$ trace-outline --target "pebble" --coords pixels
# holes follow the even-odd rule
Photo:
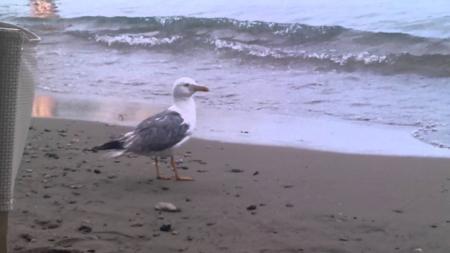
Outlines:
[[[59,155],[55,153],[46,153],[45,156],[49,158],[55,159],[59,159]]]
[[[255,205],[251,205],[246,208],[248,211],[252,211],[257,209],[257,206]]]
[[[92,232],[92,228],[89,226],[85,225],[81,225],[78,229],[78,231],[84,234],[86,234]]]
[[[172,231],[172,227],[171,224],[164,224],[160,226],[160,231],[164,232],[168,232]]]
[[[167,202],[159,202],[155,205],[154,209],[158,211],[175,212],[179,212],[180,210],[174,204]]]

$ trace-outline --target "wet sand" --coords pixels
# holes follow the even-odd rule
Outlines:
[[[150,158],[127,156],[116,159],[103,159],[100,153],[92,153],[89,149],[122,132],[127,128],[79,121],[40,119],[34,119],[23,161],[16,183],[16,204],[10,220],[10,247],[13,252],[223,252],[433,252],[447,252],[450,248],[450,159],[355,155],[277,147],[235,144],[193,139],[179,151],[177,158],[183,160],[181,174],[195,177],[194,182],[155,181],[155,171]],[[178,212],[161,212],[153,209],[159,201],[171,202],[182,210]],[[166,163],[165,174],[170,173]]]

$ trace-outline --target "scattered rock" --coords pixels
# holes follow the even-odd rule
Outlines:
[[[202,165],[206,165],[208,163],[204,161],[199,159],[193,159],[192,162],[196,162]]]
[[[160,226],[160,231],[164,232],[168,232],[172,231],[172,227],[171,224],[164,224]]]
[[[55,153],[46,153],[45,156],[49,158],[55,159],[59,159],[59,155]]]
[[[248,211],[252,211],[257,209],[257,206],[255,205],[251,205],[246,208]]]
[[[73,184],[69,186],[71,189],[79,189],[83,187],[83,185],[79,184]]]
[[[42,230],[43,228],[44,230],[49,229],[54,229],[60,227],[61,221],[62,220],[51,221],[53,220],[34,220],[34,223],[39,226],[40,226]]]
[[[245,172],[243,170],[234,168],[230,170],[230,172],[235,173],[240,173]]]
[[[97,169],[95,169],[92,171],[96,174],[101,174],[101,170]]]
[[[26,242],[30,242],[34,240],[33,239],[31,235],[26,233],[22,234],[20,234],[20,238],[26,241]]]
[[[253,174],[253,176],[255,176],[259,174],[259,171],[255,171]]]
[[[391,210],[394,212],[400,214],[404,213],[404,211],[399,209],[393,209],[395,210]]]
[[[81,225],[78,229],[78,231],[84,234],[90,233],[92,232],[92,228],[89,226],[85,225]]]
[[[84,252],[79,250],[73,249],[53,248],[45,247],[43,248],[33,248],[18,252],[21,253],[82,253]]]
[[[174,204],[167,202],[159,202],[155,205],[154,209],[158,211],[173,212],[179,212],[180,210]]]

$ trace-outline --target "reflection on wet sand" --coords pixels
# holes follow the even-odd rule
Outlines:
[[[37,94],[34,100],[32,115],[34,117],[59,118],[74,119],[86,120],[91,121],[106,122],[119,125],[134,125],[147,117],[160,111],[163,108],[153,107],[143,107],[141,103],[119,103],[114,99],[91,100],[77,97],[53,96]]]
[[[52,0],[31,0],[30,2],[31,12],[31,16],[34,17],[43,18],[47,18],[56,17],[57,15],[57,7],[54,1]]]
[[[48,117],[50,118],[55,116],[55,107],[56,107],[54,98],[50,96],[47,96],[39,95],[35,97],[32,110],[32,116],[35,117]]]

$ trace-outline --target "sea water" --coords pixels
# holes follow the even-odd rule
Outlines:
[[[20,1],[4,0],[0,3],[0,20],[11,22],[30,28],[44,38],[35,50],[38,61],[37,84],[38,92],[49,94],[67,94],[95,99],[114,99],[118,101],[142,101],[156,105],[169,104],[171,83],[178,77],[189,76],[209,86],[212,91],[206,96],[197,97],[200,108],[226,113],[239,112],[241,116],[256,113],[270,119],[270,115],[292,117],[328,117],[377,125],[406,126],[411,127],[411,136],[442,149],[450,148],[450,39],[450,1],[393,1],[379,0],[369,1],[236,1],[128,1],[46,0]]]

